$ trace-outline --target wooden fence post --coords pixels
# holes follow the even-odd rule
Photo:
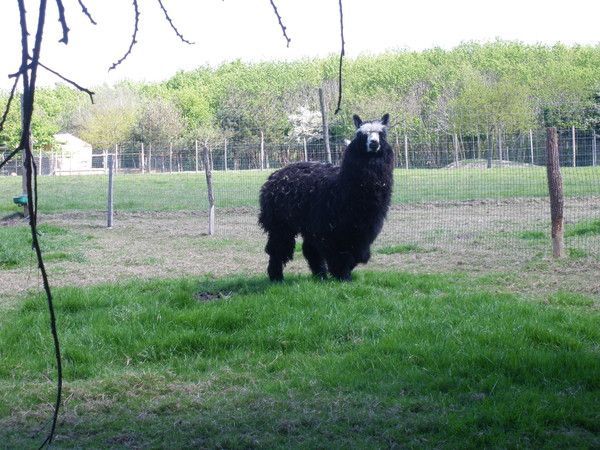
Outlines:
[[[553,253],[554,258],[560,258],[564,256],[564,228],[563,209],[564,205],[563,186],[559,160],[558,136],[556,127],[551,127],[547,129],[547,173],[551,212],[551,230]]]
[[[203,158],[206,177],[209,208],[208,234],[212,236],[215,231],[215,206],[213,189],[212,176],[212,172],[211,168],[209,150],[205,144],[203,147]]]
[[[323,135],[325,145],[327,160],[328,163],[332,163],[332,159],[329,138],[329,132],[327,116],[325,105],[323,90],[322,88],[318,88],[319,95],[320,105],[322,117]]]
[[[114,178],[114,166],[113,155],[109,154],[107,158],[108,170],[108,194],[107,217],[107,228],[111,229],[113,226],[113,216],[114,212],[113,207]]]

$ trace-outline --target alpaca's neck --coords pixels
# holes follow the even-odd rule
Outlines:
[[[381,157],[366,158],[354,155],[349,155],[343,161],[340,171],[340,180],[344,190],[347,195],[346,199],[351,203],[355,202],[357,198],[363,199],[363,204],[368,204],[370,198],[376,198],[389,197],[392,188],[393,176],[393,155],[390,149],[386,149]]]

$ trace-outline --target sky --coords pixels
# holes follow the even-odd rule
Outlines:
[[[58,42],[61,36],[56,5],[53,0],[48,0],[47,25],[41,59],[43,63],[84,85],[112,84],[123,79],[142,81],[158,81],[167,79],[180,70],[189,70],[208,64],[213,66],[239,58],[244,61],[285,60],[324,56],[339,53],[340,44],[338,0],[275,0],[292,42],[287,47],[269,0],[163,0],[178,30],[195,45],[183,44],[169,26],[156,0],[139,0],[140,14],[138,42],[129,58],[115,70],[108,72],[110,65],[121,57],[127,49],[133,29],[133,9],[131,0],[83,0],[99,25],[93,26],[82,13],[77,0],[64,0],[70,32],[68,46]],[[600,0],[431,0],[343,0],[347,57],[399,49],[420,50],[435,47],[449,49],[468,41],[487,42],[499,39],[552,45],[557,42],[568,44],[600,45]],[[2,0],[0,9],[0,89],[8,89],[12,83],[6,75],[16,71],[20,60],[20,37],[17,1]],[[26,0],[27,11],[31,13],[29,28],[32,35],[38,0]],[[42,73],[38,81],[43,85],[53,85],[57,80],[52,74]]]

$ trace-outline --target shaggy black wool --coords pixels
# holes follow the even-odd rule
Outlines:
[[[356,115],[357,134],[345,150],[341,167],[321,163],[303,162],[291,164],[271,174],[261,189],[259,223],[268,235],[268,239],[265,250],[270,256],[268,272],[271,281],[282,281],[284,265],[293,258],[296,237],[299,233],[303,239],[303,253],[313,274],[324,279],[328,273],[339,280],[350,280],[352,271],[358,263],[367,263],[370,258],[370,247],[381,230],[389,207],[393,184],[394,154],[386,139],[385,127],[389,118],[386,114],[381,121],[363,123]],[[366,126],[367,133],[360,127],[365,124],[374,124],[379,138],[379,148],[375,150],[369,148],[368,138],[373,132]]]

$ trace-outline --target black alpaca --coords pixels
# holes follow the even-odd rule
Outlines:
[[[350,280],[352,271],[358,263],[367,263],[370,258],[370,246],[380,232],[389,207],[393,183],[394,155],[386,139],[386,131],[390,114],[385,114],[380,121],[364,122],[356,115],[352,116],[357,130],[355,137],[346,148],[340,168],[329,164],[303,162],[291,164],[271,174],[261,189],[259,223],[269,237],[265,250],[269,255],[268,273],[271,280],[280,282],[283,278],[283,267],[293,257],[296,235],[301,234],[303,239],[303,253],[313,274],[321,278],[326,277],[327,273],[340,280]]]

